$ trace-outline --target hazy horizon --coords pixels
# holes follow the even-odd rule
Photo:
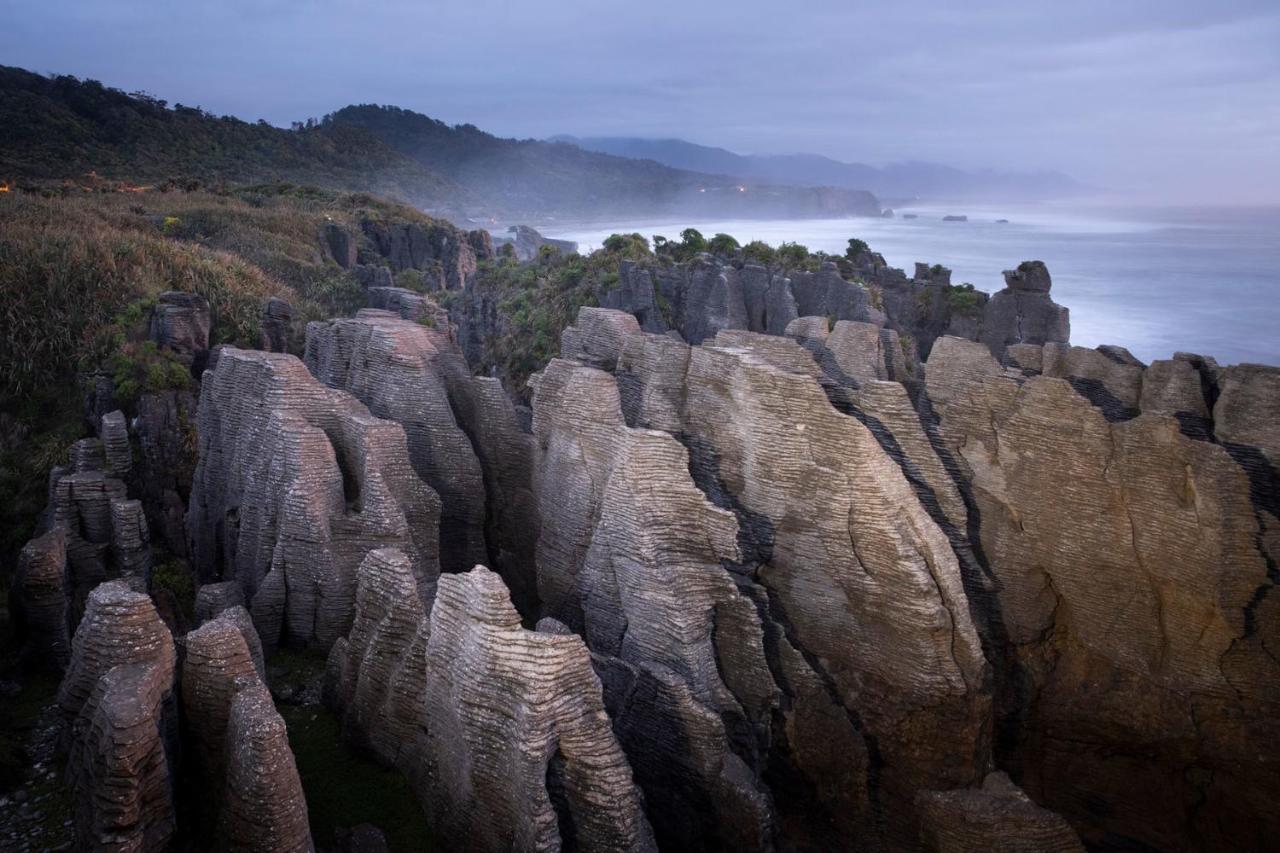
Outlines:
[[[544,138],[558,134],[682,139],[746,154],[812,153],[879,166],[892,162],[929,161],[969,170],[1058,171],[1131,200],[1152,203],[1280,203],[1280,6],[1252,0],[1227,0],[1210,9],[1189,1],[1113,4],[1092,0],[1066,7],[993,0],[962,7],[934,5],[806,3],[780,14],[770,3],[605,5],[581,0],[522,7],[482,0],[465,7],[426,8],[399,0],[371,5],[339,0],[241,2],[169,10],[131,0],[109,5],[53,0],[39,4],[7,2],[0,47],[3,62],[40,72],[70,74],[226,114],[283,125],[357,103],[391,104],[512,138]]]

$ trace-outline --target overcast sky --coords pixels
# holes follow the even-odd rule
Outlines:
[[[746,153],[814,152],[878,165],[897,160],[926,159],[969,168],[1061,169],[1084,181],[1156,199],[1280,202],[1280,0],[981,0],[954,3],[899,0],[761,3],[750,0],[544,0],[538,2],[367,0],[147,0],[0,0],[0,63],[92,78],[130,91],[142,89],[168,100],[281,125],[359,101],[401,105],[453,123],[469,122],[501,135],[543,137],[551,134],[677,136]]]

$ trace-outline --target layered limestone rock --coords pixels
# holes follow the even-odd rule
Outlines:
[[[485,537],[491,565],[502,575],[517,609],[527,618],[537,614],[536,574],[534,556],[538,530],[537,509],[532,484],[533,439],[521,426],[514,406],[498,378],[468,376],[456,371],[446,374],[446,383],[456,419],[470,439],[483,473],[486,511]]]
[[[307,806],[289,745],[284,721],[276,711],[267,688],[259,680],[241,689],[232,700],[226,731],[226,781],[219,835],[231,850],[295,853],[309,853],[314,850],[309,830]]]
[[[214,821],[220,844],[234,850],[312,851],[305,799],[283,723],[261,678],[261,662],[255,662],[252,648],[257,639],[244,608],[233,607],[185,636],[186,654],[183,666],[183,700],[188,726],[196,745],[194,757],[210,796],[202,805],[216,814]]]
[[[563,254],[574,254],[579,250],[576,242],[545,237],[533,228],[525,225],[514,225],[507,229],[508,236],[500,236],[492,239],[493,244],[500,249],[509,244],[517,260],[522,261],[530,261],[536,259],[544,246]]]
[[[537,380],[533,428],[539,447],[536,485],[542,522],[537,554],[539,591],[545,615],[578,630],[593,653],[617,734],[633,763],[663,844],[695,849],[732,841],[753,850],[769,847],[774,829],[772,803],[758,772],[733,750],[740,749],[758,766],[757,755],[767,749],[771,713],[779,707],[779,693],[766,662],[763,633],[752,598],[742,594],[720,561],[738,561],[734,515],[710,504],[689,478],[687,453],[673,438],[661,432],[629,429],[624,423],[617,388],[609,374],[558,359]]]
[[[377,547],[403,547],[427,590],[438,572],[439,499],[413,469],[403,426],[376,418],[352,396],[319,383],[294,356],[244,351],[227,347],[204,378],[199,409],[199,454],[187,522],[192,559],[201,584],[233,580],[241,586],[264,647],[272,650],[284,637],[326,648],[349,628],[354,608],[356,569],[365,554]]]
[[[132,470],[132,453],[127,426],[123,412],[116,410],[103,416],[99,428],[99,434],[103,447],[106,472],[112,476],[123,480],[127,480]]]
[[[644,334],[629,339],[618,374],[635,409],[627,421],[676,432],[690,449],[695,481],[719,504],[737,512],[746,566],[768,593],[768,605],[808,661],[821,662],[819,674],[876,745],[879,765],[874,796],[889,813],[909,814],[916,789],[974,784],[986,766],[986,667],[969,614],[957,560],[944,533],[917,499],[906,477],[866,426],[834,409],[823,392],[810,354],[788,341],[795,353],[784,357],[775,343],[760,341],[762,356],[744,347],[693,347],[680,383],[678,358],[646,352],[672,349],[671,343]]]
[[[1036,805],[1002,773],[991,773],[979,789],[925,792],[918,797],[921,818],[920,835],[924,849],[930,853],[1084,853],[1085,849],[1076,834],[1062,817]]]
[[[337,223],[330,222],[325,224],[322,230],[322,240],[330,256],[342,269],[350,269],[356,264],[358,250],[358,239],[345,228]]]
[[[613,735],[587,651],[579,638],[524,630],[499,576],[480,566],[465,574],[442,575],[430,617],[426,616],[407,557],[388,548],[370,553],[361,567],[356,619],[349,637],[336,643],[330,656],[326,693],[344,720],[344,730],[407,774],[435,827],[471,850],[653,850],[653,839],[627,762]]]
[[[133,427],[141,453],[137,481],[149,525],[158,542],[162,542],[171,553],[184,558],[187,554],[187,539],[184,524],[185,509],[190,493],[196,462],[196,396],[188,391],[171,390],[144,394],[139,398]]]
[[[294,316],[293,308],[288,302],[277,297],[271,297],[264,307],[261,325],[261,349],[271,352],[284,353],[288,352],[290,347],[290,334]]]
[[[1218,849],[1253,846],[1275,829],[1273,813],[1262,804],[1280,785],[1277,762],[1260,758],[1277,735],[1280,668],[1270,651],[1278,630],[1269,589],[1274,583],[1265,512],[1257,502],[1267,494],[1230,445],[1189,437],[1177,418],[1156,410],[1118,421],[1063,379],[1000,374],[989,354],[944,337],[926,366],[926,385],[945,445],[959,464],[980,525],[978,540],[994,580],[1007,657],[1002,667],[1001,714],[1007,742],[1004,757],[1034,798],[1062,812],[1095,837],[1104,832],[1161,849]],[[1219,440],[1232,432],[1228,415],[1213,425]],[[1265,415],[1247,421],[1266,425]]]
[[[1051,280],[1045,265],[1039,261],[1025,261],[1014,270],[1004,272],[1006,287],[992,296],[985,306],[982,323],[981,339],[996,357],[1001,357],[1007,346],[1020,343],[1043,344],[1053,342],[1068,342],[1070,335],[1069,313],[1066,308],[1053,302],[1050,296]]]
[[[560,353],[563,357],[605,370],[612,371],[622,350],[626,338],[640,331],[641,326],[634,315],[605,308],[583,307],[579,311],[574,325],[564,329],[561,335]]]
[[[544,613],[581,632],[595,655],[616,727],[651,803],[660,840],[686,846],[767,846],[780,826],[799,820],[827,827],[829,845],[869,844],[910,814],[916,789],[975,784],[987,767],[985,666],[968,613],[955,555],[894,461],[862,423],[835,410],[823,390],[835,390],[811,352],[783,338],[725,329],[702,348],[632,329],[616,362],[616,379],[588,367],[555,360],[536,381],[534,401],[541,517],[537,568]],[[712,504],[736,515],[735,547],[712,546],[730,534],[691,533],[689,527],[719,517]],[[875,380],[862,385],[897,389],[898,420],[915,423],[918,446],[933,453],[901,385]],[[715,612],[715,630],[689,628],[688,636],[716,639],[675,642],[649,624],[704,626],[707,612]],[[716,668],[679,666],[671,662],[695,650]],[[792,326],[825,338],[825,321]],[[800,484],[831,481],[847,483],[828,492]],[[683,583],[695,583],[711,601],[689,591],[671,595]],[[948,497],[963,521],[963,503],[953,487]],[[593,363],[608,364],[612,345],[600,348]],[[936,479],[948,482],[935,454]],[[681,446],[652,429],[680,437]]]
[[[66,572],[64,586],[69,603],[72,627],[77,624],[90,591],[107,579],[130,578],[139,589],[145,589],[150,577],[151,555],[148,528],[140,502],[128,499],[125,484],[98,469],[62,475],[55,480],[50,508],[49,528],[61,530],[65,538]]]
[[[208,354],[211,319],[209,301],[200,295],[167,290],[159,296],[150,321],[150,337],[157,345],[172,350],[182,362],[198,370]]]
[[[488,559],[485,538],[485,485],[481,467],[469,438],[456,422],[445,380],[446,373],[465,372],[460,353],[430,329],[380,311],[362,310],[355,317],[308,324],[305,365],[325,385],[349,392],[369,407],[373,415],[400,423],[406,435],[410,459],[417,474],[440,495],[440,561],[444,571],[460,571]]]
[[[173,781],[166,753],[166,740],[172,736],[172,716],[165,713],[172,696],[175,656],[172,637],[146,595],[132,590],[122,580],[102,584],[90,594],[85,614],[74,638],[70,665],[58,693],[58,705],[67,723],[68,781],[75,796],[74,818],[78,847],[87,850],[164,850],[174,833]]]
[[[25,544],[19,555],[12,602],[15,606],[14,615],[22,643],[21,658],[25,668],[61,672],[68,664],[70,655],[69,606],[66,572],[66,537],[64,529],[56,528]]]
[[[444,222],[420,223],[392,223],[375,220],[364,220],[360,223],[364,234],[379,255],[396,271],[411,269],[422,271],[429,288],[439,290],[459,290],[476,270],[477,260],[492,257],[492,243],[474,233],[463,232]]]

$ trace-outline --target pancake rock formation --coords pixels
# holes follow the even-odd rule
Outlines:
[[[613,734],[587,650],[577,636],[535,632],[524,629],[499,576],[479,565],[467,573],[442,575],[430,613],[420,599],[409,559],[397,549],[371,551],[360,567],[356,618],[349,636],[336,642],[330,654],[326,695],[344,721],[344,731],[406,774],[433,823],[458,850],[564,850],[640,851],[656,849],[639,794],[632,781],[631,770]]]
[[[199,410],[199,455],[187,518],[191,558],[201,583],[238,582],[265,649],[273,649],[285,638],[326,649],[349,629],[354,613],[356,570],[365,554],[378,547],[399,546],[411,557],[415,573],[429,590],[438,572],[439,497],[414,471],[404,430],[399,424],[374,417],[365,406],[345,392],[330,389],[314,379],[295,356],[224,348],[203,381]]]

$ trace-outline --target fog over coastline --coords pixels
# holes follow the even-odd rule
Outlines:
[[[233,2],[162,8],[132,0],[107,4],[53,0],[40,4],[6,2],[0,50],[5,62],[44,72],[68,73],[233,115],[283,125],[357,102],[398,104],[453,123],[468,122],[501,135],[540,138],[562,133],[590,136],[678,137],[743,153],[807,152],[876,165],[912,160],[935,161],[965,169],[1058,170],[1129,202],[1219,204],[1280,202],[1280,50],[1280,7],[1255,0],[1108,3],[1091,0],[1067,6],[996,0],[960,5],[820,2],[787,7],[757,2],[619,4],[577,1],[520,6],[487,0],[456,7],[403,2]]]

